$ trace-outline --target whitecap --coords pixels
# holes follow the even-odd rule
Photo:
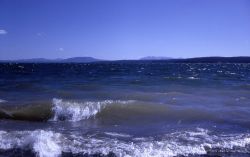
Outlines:
[[[133,102],[132,100],[127,101],[123,101],[117,100],[116,101],[110,100],[98,101],[94,102],[88,101],[84,102],[66,101],[61,100],[63,99],[58,99],[54,98],[53,101],[53,106],[52,110],[54,113],[54,115],[52,119],[50,119],[54,121],[63,120],[74,121],[78,121],[86,119],[90,119],[89,118],[94,116],[107,106],[107,105],[117,103],[121,104],[125,104]]]
[[[199,79],[200,78],[192,77],[188,77],[188,79],[195,80],[195,79]]]
[[[111,132],[105,132],[105,134],[110,136],[117,137],[122,137],[127,138],[132,136],[130,135],[121,133]]]
[[[4,103],[8,101],[1,99],[0,98],[0,103]]]

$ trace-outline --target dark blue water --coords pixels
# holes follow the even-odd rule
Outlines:
[[[224,64],[167,63],[163,61],[124,61],[122,62],[105,62],[82,64],[24,64],[4,63],[0,64],[0,156],[39,156],[43,157],[66,156],[135,156],[139,157],[150,156],[216,156],[250,156],[250,64]]]

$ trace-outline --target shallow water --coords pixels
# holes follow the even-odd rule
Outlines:
[[[124,61],[122,62],[106,62],[82,64],[0,64],[0,156],[39,156],[43,157],[66,156],[143,156],[232,156],[250,156],[250,64],[210,64],[166,63],[162,61]]]

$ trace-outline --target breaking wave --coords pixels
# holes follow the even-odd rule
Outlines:
[[[123,105],[128,104],[133,102],[135,102],[131,100],[125,101],[115,100],[93,101],[86,101],[82,102],[72,101],[67,101],[60,99],[55,98],[52,100],[52,104],[45,103],[43,104],[37,103],[26,105],[12,106],[6,107],[6,106],[0,109],[0,120],[1,118],[17,120],[40,121],[48,121],[46,120],[55,121],[78,121],[88,119],[94,117],[105,108],[109,105],[113,106],[118,105]]]
[[[153,122],[161,120],[164,121],[174,121],[180,123],[185,122],[206,120],[207,121],[215,121],[219,122],[221,120],[216,112],[211,112],[200,109],[186,108],[178,108],[164,104],[159,104],[140,101],[129,100],[125,101],[117,100],[91,101],[79,101],[65,100],[54,98],[51,103],[35,103],[28,105],[7,106],[1,107],[0,112],[0,119],[24,120],[29,121],[68,121],[75,122],[83,120],[94,119],[106,123],[113,124],[122,122],[129,123]]]
[[[227,134],[214,135],[207,130],[200,128],[198,128],[193,131],[174,132],[169,134],[163,135],[162,139],[156,139],[153,137],[144,137],[139,140],[128,135],[126,137],[131,137],[131,141],[127,141],[112,137],[113,136],[122,135],[118,133],[107,134],[112,136],[97,137],[91,136],[92,137],[78,135],[57,133],[52,131],[39,130],[31,131],[14,131],[10,132],[4,131],[0,131],[0,153],[13,149],[30,150],[35,156],[46,157],[57,157],[67,153],[85,156],[92,155],[107,156],[111,154],[118,157],[143,157],[147,156],[158,157],[166,157],[181,156],[213,154],[239,153],[248,154],[250,153],[250,134]]]
[[[53,99],[53,105],[52,110],[54,114],[52,120],[56,121],[60,120],[77,121],[78,121],[91,118],[92,117],[94,117],[100,112],[108,105],[113,104],[118,104],[120,105],[130,103],[134,101],[124,101],[116,100],[118,101],[108,100],[93,102],[89,101],[85,102],[80,102],[64,101],[61,99]]]
[[[54,114],[52,120],[56,121],[61,120],[78,121],[83,119],[87,119],[91,117],[91,116],[95,116],[101,109],[105,107],[106,104],[110,103],[109,101],[97,102],[87,102],[81,103],[65,101],[62,101],[62,99],[53,99],[53,106],[52,110]]]
[[[73,121],[73,122],[90,119],[95,119],[104,122],[115,124],[122,122],[129,123],[140,123],[145,121],[149,122],[161,120],[167,121],[168,120],[178,120],[180,124],[183,121],[212,120],[216,120],[213,114],[199,109],[184,108],[182,109],[173,108],[163,104],[158,104],[139,101],[129,100],[125,101],[117,100],[91,101],[80,102],[74,101],[67,101],[60,99],[53,99],[53,105],[52,109],[53,117],[49,120],[54,121]]]

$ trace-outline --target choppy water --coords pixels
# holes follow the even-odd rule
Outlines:
[[[67,156],[124,156],[139,157],[154,156],[161,157],[184,156],[240,156],[245,157],[250,155],[250,64],[210,64],[166,63],[162,61],[129,61],[125,62],[105,62],[85,64],[0,64],[0,156],[39,156],[44,157]]]

